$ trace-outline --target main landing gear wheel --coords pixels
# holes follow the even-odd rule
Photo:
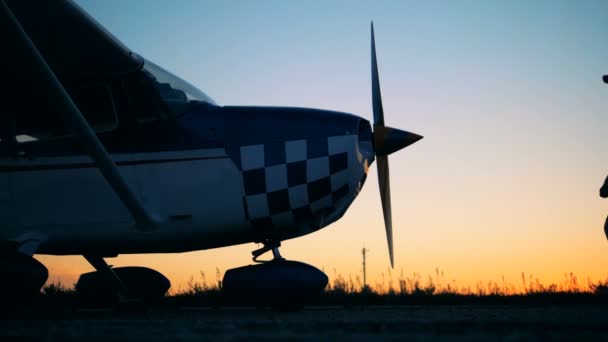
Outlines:
[[[92,256],[84,256],[97,271],[82,274],[76,285],[77,294],[88,304],[96,306],[106,306],[110,305],[122,311],[138,311],[161,300],[170,287],[170,281],[163,275],[157,271],[144,267],[110,267],[102,257]]]
[[[26,305],[34,303],[40,298],[40,290],[48,278],[48,270],[43,264],[31,256],[12,251],[6,253],[0,252],[0,267],[3,275],[0,284],[0,295],[3,304],[0,307],[0,314],[10,314],[12,310],[22,309]]]
[[[328,277],[321,271],[313,266],[301,262],[284,259],[279,252],[280,242],[266,242],[263,247],[252,252],[254,262],[259,264],[245,266],[228,270],[224,275],[222,290],[229,299],[240,304],[250,304],[262,306],[269,306],[281,310],[296,310],[302,308],[308,300],[319,295],[327,285]],[[265,261],[257,260],[261,255],[269,251],[273,252],[273,259]]]

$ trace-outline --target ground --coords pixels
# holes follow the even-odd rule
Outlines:
[[[608,340],[608,308],[604,306],[490,306],[486,305],[432,306],[411,306],[383,306],[350,308],[336,307],[308,307],[298,312],[277,312],[269,309],[243,308],[189,308],[153,309],[144,313],[119,313],[109,310],[65,310],[30,313],[5,318],[0,321],[0,341],[20,337],[30,340],[60,341],[79,340],[123,340],[127,338],[134,341],[193,340],[237,341],[241,340],[262,339],[267,341],[280,340],[321,340],[342,341],[395,340],[464,340],[468,341],[507,340],[512,341],[527,340]]]

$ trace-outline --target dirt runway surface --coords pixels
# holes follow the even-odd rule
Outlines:
[[[127,340],[136,341],[248,341],[252,339],[270,341],[289,340],[344,341],[393,340],[485,341],[490,340],[524,341],[545,340],[608,340],[608,307],[572,306],[531,307],[511,306],[462,306],[414,306],[353,308],[331,307],[310,307],[298,312],[277,312],[267,309],[244,308],[156,309],[144,313],[128,314],[105,310],[50,311],[3,318],[0,322],[0,340],[6,341],[16,338],[35,341],[112,341]]]

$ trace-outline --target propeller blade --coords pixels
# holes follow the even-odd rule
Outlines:
[[[380,192],[382,206],[387,239],[391,268],[395,267],[394,266],[393,235],[392,232],[392,218],[391,205],[390,190],[389,169],[388,156],[378,156],[377,159],[378,177]]]
[[[394,268],[394,255],[393,244],[392,221],[388,155],[412,144],[423,138],[423,137],[417,134],[385,126],[383,109],[379,79],[375,42],[374,27],[372,21],[371,26],[371,55],[372,93],[372,102],[374,122],[374,152],[376,156],[378,172],[378,178],[384,219],[388,245],[391,268]]]
[[[374,126],[384,126],[384,118],[381,95],[377,63],[375,43],[373,21],[371,24],[371,47],[372,69],[372,101],[374,121]]]
[[[392,230],[391,204],[390,197],[389,169],[388,158],[386,154],[377,154],[377,158],[378,178],[383,212],[388,245],[391,268],[394,267],[393,243]],[[374,121],[374,135],[378,134],[384,136],[388,135],[379,132],[384,132],[384,117],[379,79],[376,53],[373,21],[371,24],[371,55],[372,63],[371,67],[372,79],[372,102]],[[379,140],[376,136],[374,140]],[[383,141],[386,139],[380,139]]]

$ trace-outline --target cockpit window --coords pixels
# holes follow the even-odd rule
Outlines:
[[[209,103],[215,105],[215,101],[203,92],[191,84],[144,58],[142,58],[144,61],[143,70],[146,71],[153,76],[156,82],[156,87],[163,101],[171,108],[182,105],[194,100]]]

